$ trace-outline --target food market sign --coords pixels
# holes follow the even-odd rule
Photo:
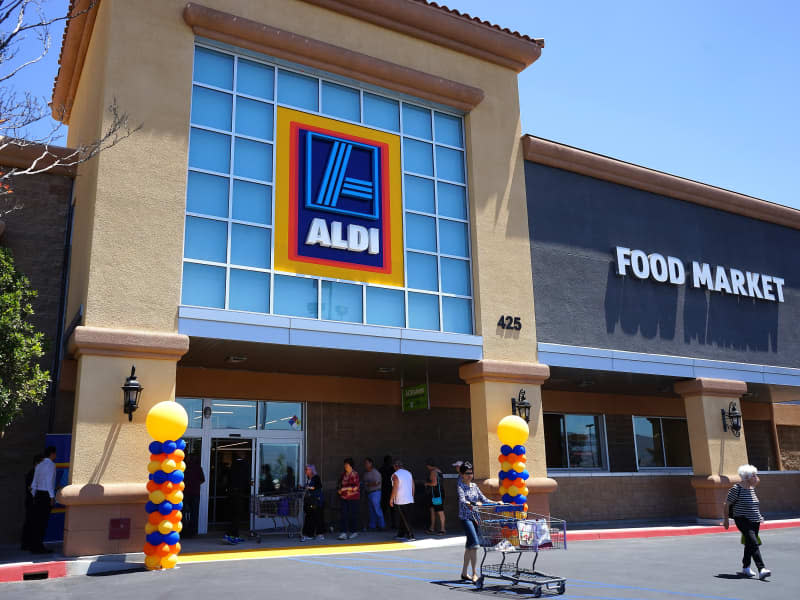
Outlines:
[[[619,276],[632,276],[642,280],[651,279],[657,282],[675,285],[685,285],[689,280],[693,288],[704,288],[710,291],[760,299],[773,302],[784,302],[783,287],[785,282],[783,278],[773,275],[746,271],[692,260],[690,264],[677,258],[656,253],[647,253],[641,250],[618,246],[614,249],[616,253],[616,271]]]

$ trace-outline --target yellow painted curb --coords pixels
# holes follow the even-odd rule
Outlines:
[[[255,549],[214,552],[204,552],[181,554],[178,558],[178,564],[185,564],[231,560],[242,560],[272,558],[304,556],[315,556],[369,552],[391,551],[413,549],[414,545],[403,542],[385,542],[380,543],[353,545],[332,545],[276,548],[263,550]]]

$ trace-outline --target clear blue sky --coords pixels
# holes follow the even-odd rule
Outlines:
[[[800,2],[786,0],[755,3],[738,0],[672,0],[665,2],[634,0],[501,0],[439,0],[446,5],[547,41],[540,59],[519,76],[523,132],[553,140],[800,209],[800,194],[795,182],[800,164]],[[62,32],[53,28],[54,47],[49,60],[28,72],[17,84],[50,99]],[[48,9],[53,12],[66,11],[67,0],[51,0]]]

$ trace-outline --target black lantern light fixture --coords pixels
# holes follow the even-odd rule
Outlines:
[[[125,382],[121,389],[123,390],[123,412],[129,416],[129,421],[132,421],[133,412],[137,410],[141,393],[143,388],[137,380],[135,373],[135,366],[132,366],[130,376],[127,377]]]
[[[727,432],[729,428],[735,437],[740,437],[742,425],[742,415],[738,410],[735,402],[731,401],[727,411],[721,408],[721,414],[723,431]]]
[[[530,416],[530,410],[531,406],[529,402],[526,401],[525,396],[525,390],[521,388],[517,398],[511,397],[512,413],[513,415],[517,415],[524,419],[526,423],[529,422]]]

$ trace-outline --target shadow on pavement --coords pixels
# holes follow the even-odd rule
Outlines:
[[[558,596],[551,592],[543,591],[540,596],[536,596],[530,587],[507,585],[500,584],[494,585],[486,585],[481,589],[476,588],[473,584],[463,580],[451,580],[447,581],[431,581],[430,583],[444,587],[451,590],[457,591],[468,592],[501,598],[506,598],[519,600],[524,599],[541,597]]]

